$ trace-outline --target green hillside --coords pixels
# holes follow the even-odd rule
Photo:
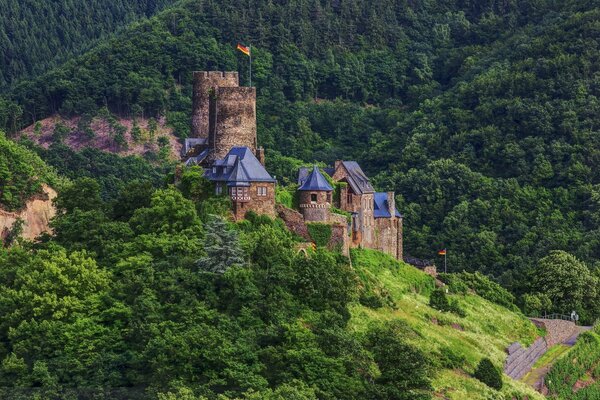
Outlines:
[[[388,294],[394,306],[374,309],[358,304],[352,305],[350,327],[353,331],[364,332],[370,325],[393,321],[403,321],[407,326],[409,341],[435,360],[438,368],[432,381],[436,396],[451,399],[479,399],[500,398],[498,393],[470,376],[482,357],[488,357],[498,366],[502,366],[506,357],[506,348],[516,340],[528,346],[541,334],[526,318],[499,305],[490,302],[474,294],[452,296],[466,312],[467,316],[463,318],[451,313],[444,313],[429,307],[429,296],[433,287],[433,278],[414,268],[398,262],[379,252],[368,250],[353,250],[353,266],[363,282],[369,282],[371,287]],[[524,384],[505,377],[502,393],[508,399],[528,395],[531,399],[544,398]]]
[[[148,182],[130,182],[114,199],[102,200],[99,184],[91,177],[75,179],[62,188],[55,203],[60,213],[52,222],[53,233],[37,243],[19,243],[10,249],[0,248],[0,361],[0,396],[13,399],[74,398],[82,394],[140,399],[224,400],[229,399],[309,400],[324,399],[431,399],[442,395],[452,399],[514,398],[540,398],[523,384],[506,379],[500,392],[471,377],[481,359],[488,356],[496,367],[502,366],[505,346],[516,340],[529,345],[540,332],[520,314],[476,295],[484,287],[499,287],[483,277],[473,287],[449,284],[452,312],[440,312],[428,305],[437,294],[432,277],[376,251],[354,250],[350,259],[321,247],[307,253],[298,251],[299,241],[279,221],[249,213],[246,220],[238,223],[227,222],[228,204],[202,191],[206,183],[194,168],[184,171],[180,184],[156,189]]]
[[[45,71],[49,68],[65,61],[71,56],[89,48],[97,39],[105,37],[135,20],[150,16],[173,1],[165,0],[147,0],[139,1],[121,0],[106,2],[94,0],[68,1],[70,0],[50,1],[29,0],[25,1],[9,0],[1,0],[0,5],[0,88],[6,87],[19,79],[34,76]]]
[[[33,152],[7,138],[4,133],[0,131],[0,208],[11,211],[22,207],[33,195],[42,193],[42,184],[54,186],[59,183],[59,179],[51,167],[48,167],[43,160]]]
[[[600,384],[597,383],[600,376],[600,341],[599,328],[596,327],[591,331],[583,333],[574,347],[554,365],[546,377],[545,381],[549,391],[549,395],[562,400],[573,400],[594,399],[600,397]]]
[[[192,70],[210,69],[239,70],[245,81],[249,60],[234,49],[237,41],[254,45],[254,81],[259,91],[259,141],[268,149],[270,170],[284,181],[294,179],[294,157],[305,162],[356,159],[375,180],[376,186],[395,189],[406,224],[405,246],[408,254],[429,259],[439,247],[448,247],[450,270],[481,271],[496,277],[517,295],[540,289],[528,286],[530,273],[551,250],[567,250],[592,268],[600,255],[598,183],[598,72],[596,24],[600,11],[592,1],[467,2],[463,1],[413,3],[397,0],[377,2],[351,1],[251,2],[253,3],[182,1],[147,21],[135,23],[117,36],[33,81],[22,81],[0,101],[0,123],[10,131],[52,113],[92,115],[105,105],[119,115],[165,115],[180,137],[188,135]],[[595,307],[572,303],[591,322],[598,313]],[[563,304],[550,306],[550,311],[565,312]]]

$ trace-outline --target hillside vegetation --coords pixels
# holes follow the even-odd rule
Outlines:
[[[188,136],[192,71],[207,69],[239,70],[245,83],[249,59],[234,49],[237,41],[254,45],[253,83],[258,87],[259,140],[268,150],[270,171],[284,181],[294,181],[296,158],[306,162],[357,159],[379,186],[396,190],[400,210],[405,216],[407,254],[430,259],[438,248],[447,247],[450,271],[480,271],[500,279],[518,298],[521,306],[527,305],[520,295],[541,290],[529,285],[534,267],[553,250],[567,251],[592,268],[600,255],[598,150],[599,103],[597,22],[600,12],[593,1],[452,1],[448,2],[362,1],[237,2],[183,1],[146,21],[135,23],[122,33],[35,80],[23,80],[1,101],[0,122],[10,131],[49,115],[93,115],[105,106],[118,115],[165,116],[179,137]],[[538,298],[528,303],[534,312],[553,311],[563,313],[575,308],[590,323],[599,314],[594,293],[590,305],[571,299],[557,304]]]
[[[166,5],[174,2],[167,0],[113,0],[109,2],[94,0],[80,0],[76,1],[62,0],[47,1],[33,0],[22,1],[12,0],[0,0],[0,88],[6,87],[19,79],[38,74],[91,46],[95,40],[109,35],[127,24],[140,18],[150,16]]]
[[[10,211],[16,210],[23,206],[28,199],[37,194],[42,194],[42,184],[54,186],[60,181],[54,171],[44,163],[37,154],[14,142],[9,139],[0,131],[0,208]]]
[[[571,400],[594,399],[600,397],[600,384],[597,382],[600,377],[600,341],[599,328],[595,327],[592,331],[586,332],[582,334],[573,349],[557,362],[552,368],[546,377],[545,381],[549,391],[549,395],[559,399]]]
[[[132,181],[110,200],[102,200],[99,182],[89,177],[75,179],[62,188],[55,202],[59,214],[52,222],[53,232],[35,243],[19,243],[8,249],[0,249],[0,351],[0,395],[10,399],[72,398],[83,395],[152,399],[291,399],[429,399],[441,394],[450,398],[537,398],[533,391],[507,379],[499,392],[471,377],[478,362],[488,356],[496,367],[503,363],[503,347],[515,339],[529,345],[540,332],[519,313],[474,295],[481,283],[469,289],[469,294],[448,294],[457,314],[439,311],[429,306],[435,294],[433,277],[375,251],[353,251],[351,260],[320,247],[307,253],[297,251],[298,243],[281,221],[249,214],[245,221],[233,224],[224,218],[230,210],[225,198],[213,197],[197,168],[185,169],[179,184],[155,189],[150,181]]]
[[[475,379],[471,376],[482,357],[488,357],[501,368],[506,357],[506,347],[516,340],[526,346],[530,345],[540,333],[529,321],[520,314],[473,294],[455,295],[451,296],[467,314],[464,318],[451,313],[441,312],[429,307],[429,297],[434,287],[433,278],[410,266],[398,262],[386,255],[373,250],[353,250],[352,257],[353,265],[363,284],[379,293],[384,293],[391,301],[391,306],[374,309],[357,303],[351,306],[350,329],[356,332],[364,332],[371,326],[387,322],[399,322],[408,340],[434,360],[435,369],[432,373],[432,386],[437,397],[453,399],[523,398],[526,394],[531,399],[544,398],[522,383],[504,377],[505,386],[500,394]]]

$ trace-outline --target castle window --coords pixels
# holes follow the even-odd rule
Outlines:
[[[327,193],[326,198],[327,203],[331,203],[331,193]]]
[[[257,186],[257,192],[258,196],[267,196],[267,187],[263,186],[259,186],[258,188]]]
[[[350,206],[352,203],[352,194],[350,193],[348,193],[347,198],[347,202]]]
[[[317,194],[315,193],[311,193],[311,203],[316,203],[317,201]]]

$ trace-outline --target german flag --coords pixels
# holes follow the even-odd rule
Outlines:
[[[250,48],[242,45],[243,44],[238,43],[237,46],[237,50],[241,51],[243,53],[248,56],[250,56]]]
[[[438,256],[439,255],[445,256],[447,253],[446,249],[442,249],[444,250],[439,250],[438,252]]]

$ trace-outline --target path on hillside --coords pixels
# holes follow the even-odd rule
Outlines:
[[[561,343],[555,345],[548,349],[544,355],[535,363],[539,366],[533,368],[530,372],[525,375],[522,380],[531,386],[536,390],[543,394],[548,390],[545,386],[545,378],[552,367],[561,357],[569,351],[572,346],[574,346],[580,334],[592,328],[587,326],[578,327],[576,332]]]

